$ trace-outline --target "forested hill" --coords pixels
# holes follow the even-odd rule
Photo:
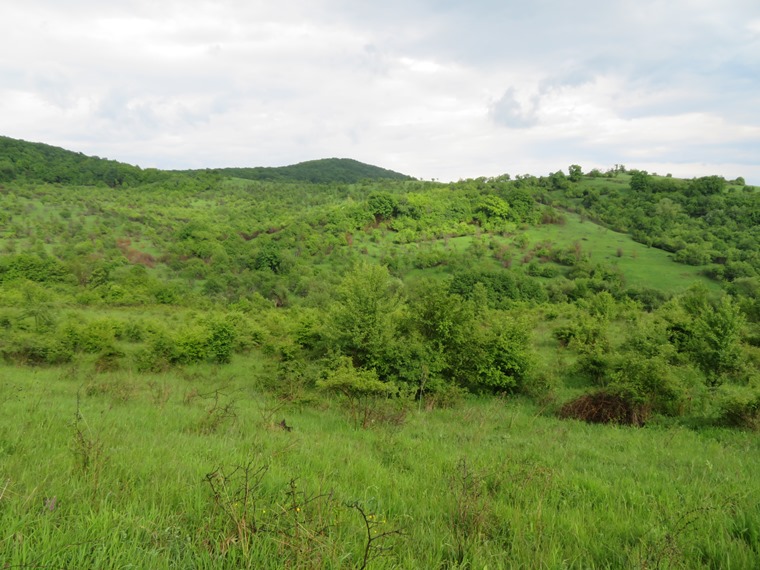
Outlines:
[[[111,187],[132,186],[163,181],[173,176],[188,174],[194,175],[212,172],[226,176],[253,180],[298,181],[317,183],[353,183],[363,180],[411,180],[408,176],[389,170],[348,159],[333,158],[309,161],[283,167],[224,168],[216,170],[165,171],[156,169],[145,169],[125,163],[80,153],[41,143],[36,143],[0,136],[0,182],[9,182],[14,180],[77,185],[105,185]]]
[[[9,182],[15,180],[81,185],[106,185],[112,187],[141,184],[158,181],[166,178],[167,174],[155,169],[146,169],[112,160],[92,156],[41,143],[36,143],[0,136],[0,182]]]
[[[298,181],[316,183],[355,183],[365,180],[412,180],[409,176],[390,170],[367,164],[352,159],[342,158],[331,158],[302,162],[294,165],[279,167],[227,168],[213,170],[226,176],[252,180],[283,181]]]

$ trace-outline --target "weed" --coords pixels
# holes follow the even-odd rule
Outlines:
[[[291,479],[285,492],[285,501],[275,509],[277,514],[275,532],[281,555],[285,556],[296,568],[323,568],[330,551],[337,546],[331,539],[331,530],[336,521],[338,504],[335,499],[333,491],[321,492],[310,494],[306,491],[299,490],[297,479]]]
[[[449,525],[453,535],[454,543],[454,559],[459,566],[464,562],[468,551],[474,543],[480,539],[491,513],[490,512],[489,503],[483,492],[483,477],[469,466],[466,459],[461,458],[449,479],[449,487],[455,502],[454,509],[449,516]]]
[[[152,380],[147,383],[151,393],[151,397],[153,404],[162,409],[163,409],[171,396],[172,390],[170,386],[165,382],[160,384],[156,381]]]
[[[381,542],[393,537],[403,536],[403,532],[399,529],[385,530],[380,530],[386,521],[380,520],[372,513],[368,513],[364,507],[358,502],[350,503],[349,507],[357,511],[362,518],[366,532],[366,536],[363,554],[362,563],[359,570],[364,570],[368,565],[371,560],[387,554],[392,550],[393,546],[380,546]]]
[[[252,537],[262,529],[257,518],[259,512],[257,508],[261,499],[260,495],[261,491],[262,481],[267,471],[267,466],[254,468],[252,461],[237,467],[226,473],[221,467],[206,475],[205,481],[211,489],[215,506],[223,512],[229,523],[220,546],[221,550],[225,552],[231,544],[238,544],[242,550],[245,557],[249,555]]]
[[[211,400],[211,404],[206,410],[204,415],[198,424],[197,429],[200,433],[208,435],[216,432],[226,423],[236,424],[238,418],[237,405],[235,401],[221,389],[217,389],[210,393],[203,395],[199,395],[200,398]]]
[[[683,559],[683,554],[680,542],[688,529],[698,521],[701,517],[715,509],[711,507],[701,507],[687,510],[671,523],[666,525],[667,529],[662,536],[654,538],[650,542],[641,544],[639,554],[639,567],[643,570],[677,567]]]
[[[99,438],[93,435],[90,428],[81,412],[80,403],[80,397],[77,393],[77,404],[73,426],[74,431],[71,446],[71,450],[74,457],[75,470],[82,475],[91,477],[93,485],[93,492],[97,491],[104,459],[103,443]]]

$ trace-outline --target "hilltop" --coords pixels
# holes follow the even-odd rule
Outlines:
[[[332,183],[357,183],[363,180],[412,180],[412,177],[390,170],[346,158],[329,158],[303,162],[288,166],[274,167],[230,168],[213,169],[210,171],[229,177],[252,180],[273,181],[296,181],[325,184]]]
[[[327,184],[334,183],[354,183],[364,180],[412,180],[410,176],[347,158],[330,158],[308,161],[281,167],[246,167],[174,171],[170,170],[148,169],[109,159],[91,156],[42,143],[31,142],[0,136],[0,183],[18,180],[77,185],[105,185],[110,187],[131,186],[164,181],[178,174],[198,175],[211,173],[222,176],[253,180],[303,182]]]

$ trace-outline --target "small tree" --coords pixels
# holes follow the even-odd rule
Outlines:
[[[651,182],[651,178],[649,174],[645,171],[641,170],[631,172],[630,188],[635,192],[647,192],[650,188]]]
[[[739,306],[728,296],[724,296],[716,307],[708,307],[695,318],[692,328],[692,334],[689,348],[693,360],[705,375],[709,385],[713,387],[719,385],[726,374],[738,370],[741,363],[741,349],[740,334],[745,322],[745,318]]]
[[[398,206],[398,201],[395,196],[387,193],[372,193],[368,199],[368,206],[371,213],[374,217],[376,222],[378,222],[391,219],[397,212]]]
[[[325,334],[329,347],[342,355],[350,356],[355,367],[374,368],[380,372],[388,368],[386,355],[396,336],[397,322],[395,312],[402,302],[394,281],[385,267],[363,263],[347,274],[337,289],[337,302],[330,308],[325,329]]]
[[[578,164],[574,164],[569,166],[568,170],[570,175],[568,177],[571,182],[579,182],[582,178],[583,174],[581,166],[577,165]]]

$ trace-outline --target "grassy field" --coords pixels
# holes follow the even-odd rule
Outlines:
[[[156,375],[137,375],[125,370],[95,375],[86,366],[51,369],[0,368],[3,413],[0,422],[0,562],[10,568],[760,568],[760,440],[752,433],[655,425],[643,429],[597,426],[555,419],[531,403],[518,399],[468,399],[449,409],[426,410],[419,405],[381,407],[370,430],[354,429],[349,413],[336,402],[300,397],[296,389],[289,400],[275,400],[262,389],[273,372],[255,356],[236,359],[229,367],[195,366]]]
[[[373,242],[362,235],[357,235],[355,247],[377,261],[395,250],[398,257],[419,259],[426,254],[429,259],[440,259],[441,267],[414,268],[405,273],[405,277],[428,276],[443,273],[448,260],[467,258],[478,268],[492,270],[502,267],[501,263],[492,257],[494,252],[485,248],[482,257],[477,258],[472,254],[474,241],[480,240],[493,244],[493,248],[505,250],[514,259],[513,267],[519,267],[530,250],[543,244],[553,249],[577,249],[593,264],[605,264],[619,269],[629,287],[648,287],[672,294],[682,292],[697,283],[714,292],[720,291],[720,284],[702,275],[703,268],[673,262],[671,253],[636,242],[629,235],[619,233],[589,221],[584,221],[576,214],[567,213],[565,224],[548,224],[513,230],[513,235],[486,235],[479,238],[470,235],[440,239],[400,246],[392,243],[395,233],[389,232]]]
[[[572,247],[579,243],[581,252],[590,256],[590,261],[594,263],[606,263],[618,267],[625,277],[627,286],[645,286],[673,293],[682,292],[695,283],[699,283],[711,290],[716,291],[720,289],[719,284],[700,274],[703,268],[674,263],[670,254],[662,250],[644,245],[633,240],[629,235],[616,232],[588,221],[582,221],[578,215],[567,214],[567,222],[562,225],[544,225],[530,228],[525,233],[532,243],[547,241],[559,247]]]

